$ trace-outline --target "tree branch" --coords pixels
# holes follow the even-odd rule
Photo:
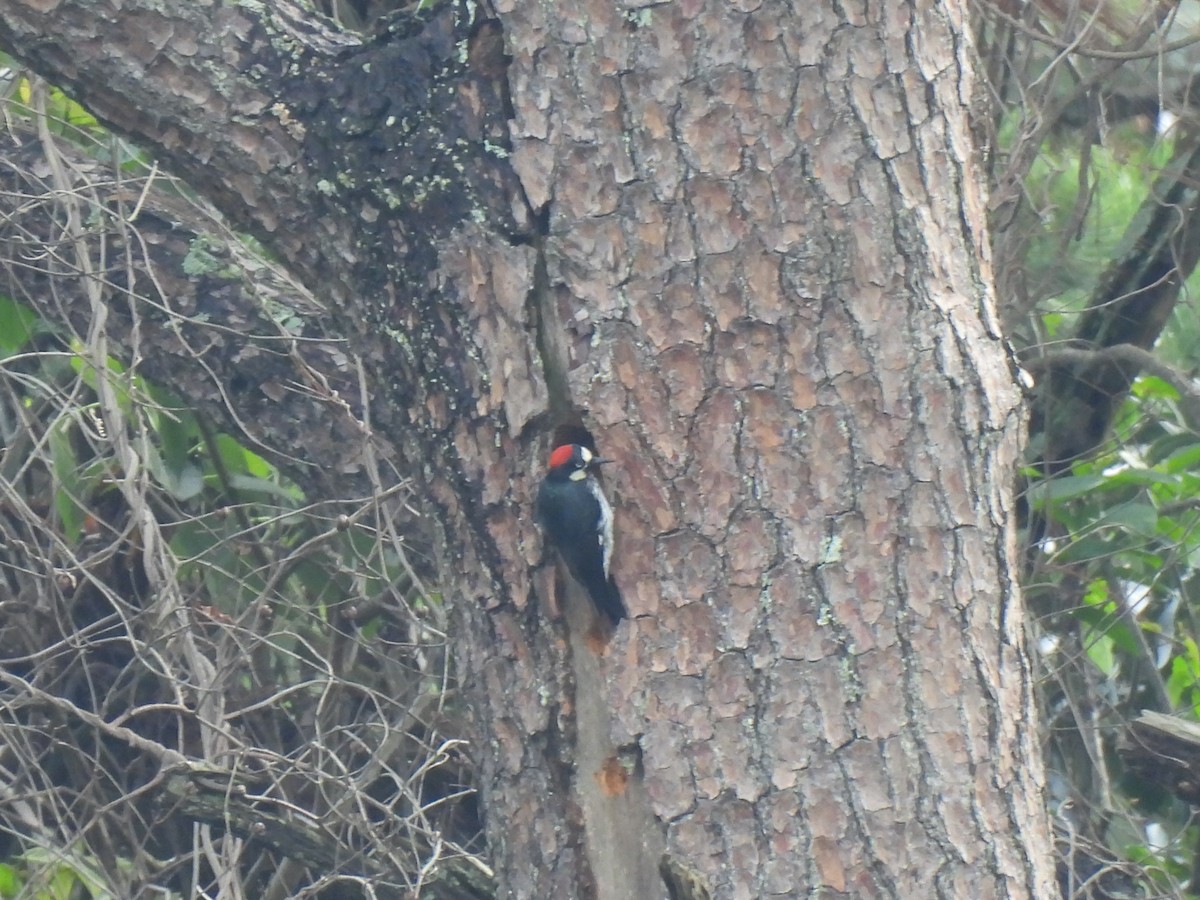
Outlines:
[[[1094,451],[1107,436],[1112,418],[1141,367],[1134,363],[1132,348],[1151,349],[1178,301],[1182,287],[1200,259],[1200,189],[1200,149],[1188,147],[1171,160],[1150,190],[1122,240],[1121,251],[1100,280],[1072,337],[1075,343],[1102,352],[1114,347],[1130,347],[1110,357],[1094,357],[1090,365],[1078,361],[1046,367],[1038,386],[1030,423],[1031,445],[1041,448],[1039,464],[1052,476]]]
[[[6,130],[0,138],[0,289],[38,311],[45,320],[62,323],[82,337],[91,326],[85,279],[79,273],[61,226],[60,193],[34,173],[45,169],[44,153],[59,154],[90,225],[82,239],[87,251],[104,268],[96,273],[109,309],[106,328],[113,353],[157,385],[168,388],[191,407],[255,442],[255,449],[279,465],[315,498],[330,495],[329,473],[357,476],[359,493],[369,490],[361,458],[369,435],[358,415],[356,374],[343,341],[334,334],[328,314],[306,289],[279,269],[251,253],[218,219],[182,198],[177,184],[163,175],[132,176],[101,166],[62,140],[51,149]],[[303,435],[304,459],[289,455],[286,449],[300,446]]]
[[[443,3],[431,13],[401,15],[369,44],[340,31],[290,0],[261,4],[210,5],[174,2],[166,12],[155,0],[129,0],[115,15],[105,0],[61,0],[53,3],[1,0],[0,47],[67,90],[116,131],[152,148],[167,168],[206,195],[239,226],[255,233],[302,275],[347,274],[368,250],[388,245],[400,260],[429,250],[417,233],[393,227],[407,215],[419,220],[422,232],[444,232],[483,210],[514,235],[532,233],[533,224],[522,204],[509,201],[522,195],[500,148],[507,142],[502,99],[494,88],[503,76],[471,54],[473,29],[486,10]],[[334,292],[343,299],[354,295],[349,282]],[[355,221],[361,228],[353,235],[339,225]],[[327,178],[330,170],[344,174],[340,183]],[[465,79],[475,90],[453,90]],[[313,240],[314,226],[325,239]]]
[[[1180,394],[1180,410],[1188,426],[1200,432],[1200,393],[1193,380],[1161,360],[1151,351],[1135,345],[1125,343],[1102,348],[1060,347],[1036,356],[1022,357],[1021,365],[1035,374],[1057,367],[1073,366],[1085,368],[1107,365],[1119,367],[1130,381],[1143,371],[1170,384]]]

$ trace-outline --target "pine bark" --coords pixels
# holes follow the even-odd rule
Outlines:
[[[288,0],[266,6],[134,0],[0,0],[0,44],[77,94],[114,127],[139,139],[271,249],[322,298],[371,386],[369,423],[421,485],[439,533],[444,594],[455,610],[462,685],[472,705],[491,850],[506,897],[668,896],[1048,897],[1052,889],[1034,710],[1014,568],[1011,485],[1023,416],[992,308],[981,186],[966,115],[973,93],[962,3],[805,4],[711,1],[670,4],[442,4],[360,41],[309,19]],[[619,534],[615,570],[632,616],[598,655],[570,591],[557,598],[529,509],[552,429],[564,419],[582,422],[609,458]],[[343,398],[364,422],[364,403]]]

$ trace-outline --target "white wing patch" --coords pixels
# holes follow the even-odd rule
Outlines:
[[[613,516],[611,508],[604,494],[593,481],[592,488],[600,507],[600,518],[598,524],[598,537],[602,551],[604,575],[607,579],[609,572],[609,567],[613,549]]]

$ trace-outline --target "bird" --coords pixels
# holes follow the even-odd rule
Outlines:
[[[611,572],[613,541],[613,513],[597,477],[600,466],[611,461],[596,456],[592,450],[582,444],[570,443],[555,447],[550,454],[547,472],[539,487],[536,504],[537,519],[547,541],[554,547],[573,578],[585,589],[597,610],[614,626],[628,614]]]

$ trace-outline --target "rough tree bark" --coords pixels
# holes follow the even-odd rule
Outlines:
[[[448,3],[396,19],[364,42],[312,20],[289,0],[266,5],[152,0],[0,0],[0,45],[73,92],[113,127],[139,139],[272,250],[325,301],[373,387],[371,423],[423,485],[442,543],[441,575],[457,616],[461,677],[474,709],[491,850],[506,894],[514,897],[657,896],[682,896],[1047,897],[1052,888],[1021,606],[1013,585],[1010,484],[1020,422],[1018,398],[992,313],[981,192],[965,115],[972,94],[961,4],[804,5],[713,0],[674,4]],[[619,579],[632,614],[600,657],[583,645],[577,613],[557,622],[528,505],[552,427],[576,415],[615,460]]]

